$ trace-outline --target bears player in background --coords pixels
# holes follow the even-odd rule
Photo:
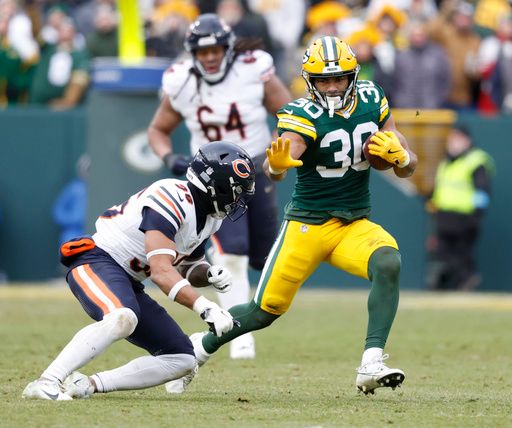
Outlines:
[[[86,398],[94,393],[147,388],[178,378],[197,369],[191,342],[166,310],[145,293],[142,281],[149,277],[170,299],[195,311],[207,323],[215,334],[220,336],[232,329],[234,321],[231,315],[216,304],[197,294],[191,286],[202,287],[211,285],[220,291],[227,291],[231,285],[231,276],[228,270],[218,265],[210,266],[205,259],[205,245],[210,236],[219,229],[224,218],[235,219],[245,213],[247,199],[255,193],[255,170],[251,159],[244,150],[231,143],[218,141],[201,148],[195,156],[187,172],[187,181],[172,179],[160,180],[134,195],[129,200],[106,211],[96,222],[96,233],[90,238],[78,238],[63,244],[61,248],[61,261],[69,268],[66,278],[71,290],[89,316],[96,321],[79,331],[38,379],[28,384],[22,394],[24,398],[55,400],[69,400],[73,398]],[[97,373],[89,377],[75,371],[92,360],[118,339],[125,339],[151,354],[137,358],[118,368]]]
[[[273,180],[280,181],[290,168],[297,168],[297,179],[291,202],[286,207],[285,218],[277,239],[268,258],[253,301],[230,309],[230,313],[240,321],[240,325],[220,338],[208,333],[195,333],[191,338],[199,365],[204,364],[219,347],[236,337],[249,331],[265,328],[287,311],[297,291],[322,262],[326,262],[342,270],[371,281],[371,288],[368,299],[368,312],[369,318],[363,355],[356,379],[356,387],[367,395],[379,387],[395,387],[401,385],[405,377],[403,370],[387,367],[384,362],[388,355],[382,353],[398,307],[401,258],[395,239],[379,225],[370,221],[369,163],[365,160],[362,148],[363,143],[371,134],[370,154],[379,156],[388,161],[398,177],[409,177],[415,169],[417,158],[397,129],[382,89],[372,81],[358,81],[359,64],[350,47],[335,37],[323,37],[314,41],[303,56],[303,76],[312,97],[298,99],[285,105],[278,113],[278,129],[280,137],[267,152],[266,171]],[[192,374],[186,377],[188,382],[193,378]]]
[[[272,56],[261,50],[245,50],[240,40],[235,47],[235,36],[231,29],[214,14],[202,14],[192,25],[186,38],[185,48],[191,55],[191,59],[172,65],[164,74],[162,84],[163,98],[148,128],[149,144],[174,175],[179,176],[186,171],[190,157],[174,153],[169,135],[184,121],[191,134],[191,153],[213,140],[235,141],[249,153],[256,166],[256,194],[249,203],[248,214],[235,223],[225,222],[212,240],[213,245],[209,254],[211,260],[228,268],[232,272],[234,285],[230,292],[218,296],[222,308],[228,309],[233,305],[247,302],[250,298],[248,266],[261,271],[277,233],[278,225],[275,185],[263,173],[262,166],[271,137],[267,121],[267,112],[274,115],[282,105],[292,100],[288,90],[274,73]],[[253,335],[248,334],[232,342],[230,346],[230,358],[255,358],[255,349]]]

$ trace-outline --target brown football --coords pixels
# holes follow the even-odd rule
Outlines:
[[[366,159],[369,163],[371,167],[377,170],[386,170],[392,167],[393,165],[382,158],[378,156],[370,154],[368,146],[370,142],[371,135],[366,140],[363,145],[363,149],[364,155]]]

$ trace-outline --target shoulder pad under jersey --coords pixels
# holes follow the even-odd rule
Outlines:
[[[288,131],[297,133],[303,136],[307,142],[307,140],[315,140],[317,135],[315,124],[314,125],[315,119],[322,115],[324,111],[322,107],[312,102],[312,100],[308,98],[299,98],[281,107],[277,113],[278,121],[277,127],[280,135],[283,132]]]
[[[194,203],[188,188],[184,181],[173,179],[163,179],[152,184],[145,193],[144,197],[143,206],[147,206],[155,210],[170,222],[177,231],[183,225],[185,221],[189,220],[191,216],[195,215]]]
[[[275,72],[274,64],[272,56],[267,52],[259,50],[245,52],[238,55],[235,61],[234,67],[241,68],[250,68],[250,72],[243,72],[250,77],[253,77],[260,81],[266,82]]]
[[[165,71],[162,77],[162,89],[165,94],[172,97],[175,96],[185,83],[188,78],[190,78],[190,70],[192,67],[192,60],[183,60],[185,61],[180,61],[173,64]]]

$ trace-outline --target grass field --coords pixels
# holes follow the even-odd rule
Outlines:
[[[301,290],[290,312],[268,329],[257,333],[257,359],[253,361],[230,361],[224,348],[202,368],[187,393],[180,396],[167,395],[162,387],[141,391],[100,394],[88,400],[65,402],[26,401],[20,398],[25,384],[36,378],[74,333],[90,321],[65,287],[2,287],[0,293],[0,426],[4,427],[158,427],[383,427],[512,427],[512,295],[402,293],[399,311],[386,351],[390,354],[389,363],[403,369],[407,376],[403,386],[395,391],[379,389],[374,397],[356,393],[354,383],[366,326],[366,292]],[[144,352],[123,341],[116,344],[83,370],[86,374],[120,365]],[[155,291],[154,295],[171,311],[187,333],[203,329],[203,324],[195,314],[168,301]]]

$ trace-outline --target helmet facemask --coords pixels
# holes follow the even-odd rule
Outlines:
[[[330,117],[333,117],[335,111],[340,110],[348,110],[352,104],[356,94],[356,84],[360,68],[354,53],[347,44],[334,37],[323,37],[314,41],[304,54],[302,76],[306,82],[307,87],[314,101],[318,102],[322,107],[328,110]],[[346,89],[336,94],[330,94],[317,90],[315,83],[315,78],[341,77],[346,76],[350,79]]]
[[[234,46],[235,44],[235,36],[231,28],[226,24],[215,14],[205,14],[199,16],[197,20],[191,25],[186,37],[185,44],[185,49],[192,54],[194,67],[204,80],[210,84],[220,83],[226,76],[234,60],[235,56]],[[218,71],[214,73],[208,73],[197,58],[196,53],[198,49],[204,48],[214,46],[222,46],[225,50],[224,56]]]
[[[224,186],[208,186],[208,192],[212,199],[215,212],[213,215],[216,218],[222,219],[227,217],[234,222],[243,216],[247,210],[247,202],[254,193],[254,182],[252,182],[251,188],[244,190],[241,184],[236,183],[232,177],[229,177],[229,188],[224,188]]]
[[[208,200],[211,208],[211,214],[214,218],[223,219],[227,217],[233,221],[237,220],[247,211],[247,202],[255,191],[255,169],[251,159],[243,149],[231,143],[218,141],[209,143],[201,148],[192,161],[186,176],[190,183],[200,190]]]
[[[197,58],[195,52],[196,51],[192,52],[194,68],[196,69],[204,80],[209,83],[212,84],[220,83],[225,77],[229,69],[232,64],[234,57],[234,50],[232,46],[224,46],[225,50],[224,56],[221,63],[218,71],[214,73],[208,73],[205,69],[201,63]]]

